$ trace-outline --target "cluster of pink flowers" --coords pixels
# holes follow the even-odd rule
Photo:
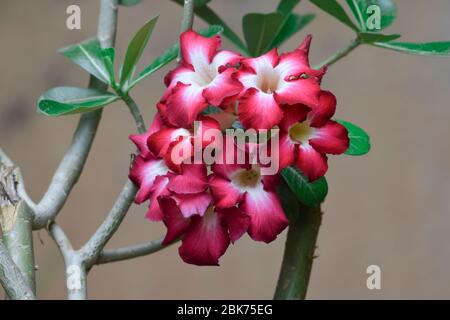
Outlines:
[[[225,130],[237,119],[245,129],[279,129],[279,150],[270,150],[279,163],[280,170],[288,166],[296,166],[311,182],[321,177],[327,172],[327,154],[341,154],[348,148],[349,140],[346,128],[330,119],[335,112],[336,100],[332,93],[321,90],[320,83],[326,69],[314,70],[309,66],[308,55],[311,37],[307,37],[295,51],[279,55],[275,49],[257,58],[245,58],[236,53],[219,49],[221,41],[220,37],[206,38],[192,31],[181,34],[182,60],[178,67],[166,76],[165,81],[167,88],[157,106],[158,112],[147,134],[130,136],[140,151],[131,169],[130,178],[139,188],[135,202],[140,204],[148,200],[150,204],[146,218],[155,221],[163,221],[168,230],[163,243],[168,244],[180,238],[182,242],[178,252],[185,262],[200,265],[218,265],[218,261],[228,247],[246,233],[256,241],[271,242],[289,225],[275,190],[279,180],[279,174],[265,175],[261,163],[249,161],[248,150],[236,150],[245,154],[246,163],[220,163],[210,164],[172,161],[172,149],[183,146],[183,150],[192,150],[184,153],[183,157],[190,160],[193,156],[193,139],[200,139],[204,148],[214,141],[203,136],[204,130],[210,128]],[[201,113],[209,106],[220,107],[221,113],[206,115]],[[194,130],[193,121],[202,121],[202,130]],[[224,151],[221,156],[227,157]]]

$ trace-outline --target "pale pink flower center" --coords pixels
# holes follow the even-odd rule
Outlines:
[[[272,94],[274,92],[279,88],[281,79],[279,74],[275,69],[271,68],[263,68],[265,69],[259,71],[257,75],[256,84],[259,89],[263,92],[268,94]]]
[[[314,128],[311,127],[307,121],[303,121],[305,122],[297,123],[289,128],[289,135],[291,139],[297,142],[304,144],[308,143],[309,139],[311,139],[314,134]]]

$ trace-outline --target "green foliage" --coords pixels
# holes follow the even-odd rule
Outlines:
[[[142,2],[144,0],[119,0],[119,5],[126,6],[133,6],[138,4]]]
[[[287,184],[294,194],[298,201],[310,207],[316,206],[323,202],[328,192],[328,185],[325,177],[322,177],[317,180],[313,182],[309,182],[308,180],[300,171],[293,167],[284,168],[281,174]]]
[[[147,44],[157,22],[158,15],[147,22],[135,35],[132,40],[129,44],[125,57],[124,62],[122,66],[120,78],[120,86],[123,87],[126,83],[131,78],[135,68]]]
[[[366,154],[369,152],[371,147],[369,135],[362,129],[355,125],[349,122],[341,120],[335,120],[342,125],[347,129],[350,141],[349,148],[346,150],[345,154],[349,155],[358,156]]]
[[[37,103],[38,111],[40,113],[49,116],[60,116],[92,111],[111,103],[119,99],[119,97],[111,93],[101,91],[93,89],[70,87],[56,87],[44,93],[39,99]]]
[[[360,27],[360,30],[365,31],[380,31],[386,28],[392,24],[395,20],[397,16],[397,8],[395,2],[392,0],[346,0],[346,1],[358,22]],[[372,15],[377,13],[369,9],[374,5],[378,6],[380,15],[380,30],[371,30],[367,28],[367,25],[370,20]]]
[[[107,69],[104,64],[102,56],[108,55],[104,54],[99,42],[96,38],[93,38],[79,43],[67,46],[59,50],[60,53],[65,56],[97,78],[105,83],[109,83],[109,73]]]
[[[244,35],[250,55],[256,57],[270,50],[270,46],[281,29],[284,18],[282,14],[278,12],[274,12],[268,14],[252,13],[245,15],[243,19],[243,29]]]
[[[311,2],[322,10],[326,12],[334,17],[355,31],[358,31],[358,29],[349,17],[345,11],[339,3],[335,0],[310,0]]]
[[[271,48],[278,47],[298,32],[305,27],[315,18],[314,14],[301,15],[295,14],[290,14],[280,31],[271,44]]]
[[[450,56],[450,42],[435,42],[419,43],[397,42],[377,42],[373,44],[376,45],[375,46],[400,52],[417,55],[434,56]]]

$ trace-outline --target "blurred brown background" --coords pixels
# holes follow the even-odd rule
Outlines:
[[[319,239],[318,258],[313,266],[309,298],[450,298],[450,196],[450,89],[450,58],[411,56],[371,47],[361,47],[330,69],[324,81],[324,87],[338,96],[337,116],[359,124],[371,134],[373,149],[368,156],[331,158],[328,178],[331,190],[324,206],[325,215]],[[22,169],[29,193],[36,201],[41,197],[71,138],[79,116],[52,119],[35,114],[35,101],[46,89],[61,85],[86,86],[87,74],[58,53],[56,49],[71,43],[78,42],[95,34],[99,2],[92,0],[2,0],[0,4],[0,144]],[[176,246],[147,257],[94,268],[89,277],[89,298],[160,298],[271,298],[278,275],[285,237],[285,232],[270,246],[254,242],[245,237],[229,250],[221,260],[221,267],[197,267],[184,264],[178,256]],[[64,227],[76,247],[82,245],[102,221],[126,179],[132,145],[127,137],[135,131],[132,119],[121,102],[106,109],[96,139],[82,177],[57,220]],[[145,0],[140,6],[120,9],[117,57],[121,57],[132,34],[152,15],[161,14],[156,30],[142,60],[145,65],[176,41],[181,19],[181,8],[168,0]],[[387,32],[402,34],[405,41],[450,40],[450,2],[445,0],[398,0],[399,17]],[[38,293],[41,298],[65,298],[64,266],[56,248],[44,230],[34,235],[38,270]],[[317,63],[349,42],[353,36],[352,31],[324,13],[320,13],[311,25],[281,49],[292,50],[308,32],[314,35],[310,61]],[[134,206],[108,247],[139,243],[160,237],[164,231],[163,225],[144,221],[145,206]],[[214,0],[210,5],[240,34],[241,16],[247,12],[268,12],[276,8],[277,0]],[[165,68],[135,88],[134,95],[149,123],[155,111],[155,103],[162,94]],[[77,31],[66,30],[66,6],[79,3],[82,11],[82,29]],[[382,290],[367,290],[366,285],[366,267],[372,264],[380,265],[382,272]],[[295,10],[299,13],[319,12],[307,1],[303,1]],[[197,19],[195,27],[205,27],[204,23]],[[232,48],[225,40],[224,47]]]

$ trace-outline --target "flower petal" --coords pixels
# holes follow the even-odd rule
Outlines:
[[[149,199],[151,191],[154,181],[157,176],[162,176],[167,174],[169,170],[163,160],[159,159],[146,159],[141,156],[137,156],[130,171],[129,178],[137,185],[139,189],[135,198],[135,202],[139,204]]]
[[[272,152],[272,157],[273,161],[278,161],[280,170],[287,167],[294,163],[295,159],[297,144],[292,141],[287,132],[280,132],[279,139],[279,147],[278,152]]]
[[[287,133],[291,127],[292,126],[297,123],[305,121],[307,117],[308,113],[311,109],[303,105],[294,105],[292,106],[286,106],[284,109],[284,116],[282,121],[280,122],[279,126],[281,130]]]
[[[151,192],[149,208],[147,212],[145,217],[151,221],[161,221],[163,218],[163,213],[160,207],[158,200],[159,197],[168,196],[170,193],[167,187],[169,180],[166,176],[157,176],[154,181],[154,183],[150,191]]]
[[[265,191],[261,183],[257,187],[248,190],[245,196],[243,203],[240,207],[243,212],[247,213],[250,217],[250,223],[248,231],[251,238],[257,241],[263,241],[268,243],[276,239],[277,235],[283,231],[288,226],[288,221],[283,211],[279,200],[275,192],[271,191]]]
[[[207,169],[205,165],[201,164],[181,164],[181,174],[174,174],[170,175],[170,181],[167,187],[171,191],[180,194],[190,194],[197,193],[205,191],[208,185],[207,173]]]
[[[295,105],[296,104],[303,104],[309,107],[315,107],[318,105],[319,101],[320,86],[317,80],[313,78],[298,78],[300,79],[289,81],[281,80],[278,88],[274,94],[276,101],[281,104]]]
[[[204,37],[193,31],[189,30],[181,34],[180,39],[181,49],[183,61],[193,66],[195,70],[197,70],[207,64],[209,65],[213,60],[213,58],[221,44],[220,36],[215,36],[210,38]]]
[[[297,165],[300,170],[306,175],[310,182],[314,181],[325,175],[328,168],[326,155],[320,153],[314,149],[311,145],[307,144],[302,144],[298,149],[297,161]]]
[[[173,89],[166,102],[167,108],[160,110],[169,123],[177,127],[187,127],[192,124],[200,112],[207,107],[207,103],[203,95],[204,88],[198,86],[193,84],[191,85],[185,84],[178,82]]]
[[[234,52],[225,50],[220,50],[214,57],[212,61],[211,66],[216,70],[220,72],[222,71],[223,67],[229,67],[234,66],[238,64],[242,58],[242,56]]]
[[[211,212],[204,216],[205,217],[194,216],[185,235],[182,240],[182,244],[179,249],[179,253],[182,259],[187,263],[198,265],[219,265],[218,262],[219,258],[224,254],[230,243],[230,240],[226,226],[224,225],[216,212]]]
[[[229,180],[216,175],[212,175],[209,180],[209,184],[210,188],[214,201],[216,208],[227,208],[235,206],[242,198],[243,194],[238,188],[234,187],[232,182]]]
[[[269,129],[278,124],[283,119],[283,112],[273,95],[262,92],[254,88],[250,88],[240,100],[238,112],[239,118],[244,127],[258,129]]]
[[[276,47],[265,54],[259,57],[254,58],[250,58],[244,59],[241,61],[243,69],[249,69],[253,71],[254,73],[258,73],[262,72],[267,69],[270,69],[275,68],[278,63],[279,59],[277,50]]]
[[[310,145],[316,150],[321,153],[334,154],[341,154],[347,150],[349,146],[349,140],[348,133],[346,128],[340,124],[334,121],[328,121],[324,126],[315,129],[315,133],[313,138],[309,140]]]
[[[167,154],[169,148],[171,143],[175,141],[178,141],[180,137],[189,137],[190,135],[189,131],[183,128],[165,127],[154,133],[148,137],[148,146],[151,152],[158,157],[162,157]]]
[[[176,202],[183,216],[187,218],[196,215],[202,216],[205,214],[206,210],[212,201],[212,196],[206,192],[194,194],[177,194],[171,195]]]
[[[150,151],[147,144],[147,141],[150,135],[151,135],[162,128],[163,127],[163,123],[161,117],[159,113],[157,113],[154,118],[151,126],[147,132],[143,134],[134,134],[129,136],[130,140],[134,143],[140,152],[140,153],[143,157],[147,157],[149,155]]]
[[[181,236],[186,232],[188,228],[190,223],[190,219],[185,218],[181,213],[174,199],[167,197],[160,197],[159,202],[160,206],[163,213],[163,221],[167,228],[167,232],[162,244],[170,244]]]
[[[221,73],[216,76],[211,83],[209,83],[203,92],[203,96],[209,104],[216,106],[220,106],[226,98],[236,96],[240,93],[243,88],[242,84],[236,79],[235,73],[236,71],[232,69],[227,69]]]
[[[319,103],[318,107],[312,108],[311,112],[307,115],[310,121],[311,126],[315,127],[319,127],[324,125],[334,114],[336,109],[336,98],[331,92],[327,91],[321,91],[319,98]]]
[[[248,229],[250,222],[250,217],[239,209],[235,207],[230,208],[218,210],[218,213],[221,220],[223,220],[228,228],[230,238],[232,243],[238,240]]]

